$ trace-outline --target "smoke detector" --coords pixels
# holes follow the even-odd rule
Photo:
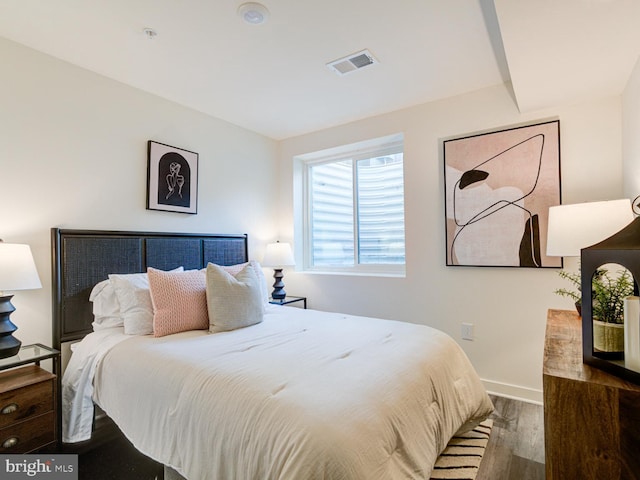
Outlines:
[[[348,56],[333,61],[327,64],[327,67],[334,71],[337,74],[341,76],[366,67],[373,64],[379,63],[371,53],[367,50],[362,50],[362,51],[354,53]]]
[[[247,23],[253,25],[259,25],[265,23],[269,17],[269,12],[267,8],[263,5],[259,3],[252,2],[248,2],[241,5],[238,9],[238,15]]]

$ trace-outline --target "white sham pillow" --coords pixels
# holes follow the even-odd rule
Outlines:
[[[254,260],[250,260],[249,262],[227,266],[218,266],[223,269],[227,272],[235,276],[239,272],[248,265],[253,269],[256,275],[258,282],[261,296],[263,303],[266,308],[269,302],[269,296],[268,289],[265,276],[260,263]],[[206,267],[202,270],[206,272]]]
[[[256,274],[261,292],[261,297],[266,308],[269,302],[269,292],[265,276],[262,267],[259,262],[252,259],[249,263],[253,268]]]
[[[108,279],[97,283],[92,290],[89,299],[92,303],[92,309],[94,316],[93,329],[98,330],[106,328],[119,327],[123,326],[123,318],[121,314],[120,306],[113,286]]]
[[[263,321],[264,307],[261,289],[256,273],[251,265],[247,265],[234,275],[228,272],[225,268],[210,263],[206,270],[206,295],[209,320],[209,332],[214,333],[233,330],[257,324]]]
[[[136,273],[134,274],[109,274],[109,280],[114,288],[120,307],[121,314],[123,319],[124,333],[128,335],[148,335],[153,333],[153,307],[149,287],[149,283],[147,273]],[[179,267],[171,271],[184,271],[183,267]]]

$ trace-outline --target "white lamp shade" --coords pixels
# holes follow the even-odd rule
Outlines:
[[[634,219],[630,200],[626,199],[555,206],[549,209],[547,251],[547,256],[580,256],[580,250],[595,244],[613,235],[629,224]]]
[[[276,243],[272,243],[267,245],[265,254],[263,260],[263,266],[270,267],[274,267],[278,268],[288,266],[294,266],[295,262],[290,244],[285,242],[283,243],[278,242]]]
[[[5,291],[37,289],[42,287],[31,251],[29,245],[23,244],[13,244],[0,242],[0,292]]]

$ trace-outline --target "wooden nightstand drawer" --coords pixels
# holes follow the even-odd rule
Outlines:
[[[0,395],[0,429],[5,427],[17,421],[26,420],[35,416],[54,410],[54,385],[53,378],[41,382],[7,391]],[[0,378],[0,386],[3,382]]]
[[[0,453],[26,453],[55,441],[55,416],[52,409],[50,412],[25,421],[19,422],[0,430]]]
[[[26,453],[45,446],[56,441],[56,376],[35,365],[30,365],[0,372],[0,453]]]

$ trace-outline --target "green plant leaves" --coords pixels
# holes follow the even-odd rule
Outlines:
[[[624,324],[624,299],[634,293],[634,283],[633,278],[628,270],[624,269],[616,271],[614,276],[607,269],[598,269],[592,279],[592,317],[602,322]],[[576,302],[581,302],[581,274],[568,272],[562,270],[558,272],[559,276],[573,284],[576,290],[571,290],[563,288],[553,291],[558,295],[571,298]]]

